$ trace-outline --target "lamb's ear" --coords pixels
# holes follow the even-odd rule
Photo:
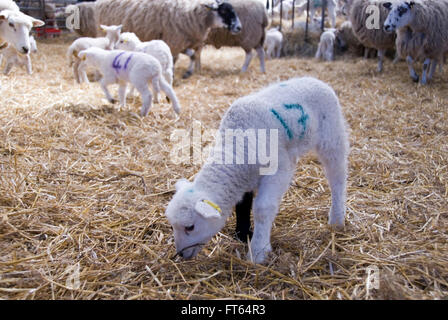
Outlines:
[[[385,2],[384,4],[383,2],[383,7],[384,7],[389,10],[391,9],[392,5],[392,3],[390,2]]]
[[[86,59],[86,54],[87,56],[86,52],[82,51],[78,53],[78,58],[82,60],[83,61],[87,60]]]
[[[8,19],[8,14],[5,10],[5,12],[0,12],[0,23],[3,21]]]
[[[220,207],[216,204],[208,200],[198,200],[195,206],[195,210],[201,215],[205,218],[220,218],[221,216],[221,211]]]
[[[45,23],[45,22],[42,21],[38,19],[30,18],[32,19],[32,23],[33,27],[40,27],[46,24]]]
[[[100,25],[100,27],[103,31],[107,31],[109,28],[109,26],[104,25]]]
[[[188,179],[183,178],[179,180],[178,180],[175,185],[176,192],[177,191],[178,191],[187,186],[191,185],[192,183],[187,180]]]

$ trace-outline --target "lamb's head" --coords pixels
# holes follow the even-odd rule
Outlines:
[[[176,184],[176,193],[168,205],[166,211],[167,218],[173,228],[177,254],[186,259],[194,257],[209,240],[224,227],[226,219],[222,214],[220,207],[212,201],[209,195],[204,191],[196,190],[191,182],[181,178]]]
[[[91,47],[81,51],[77,55],[79,59],[83,61],[84,64],[88,65],[95,66],[99,64],[99,61],[103,60],[105,55],[107,55],[109,51],[96,47]]]
[[[137,37],[135,33],[129,32],[125,32],[120,34],[119,40],[116,45],[116,49],[122,50],[133,51],[134,51],[137,46],[140,42],[139,38]]]
[[[413,9],[415,5],[415,1],[405,1],[402,0],[391,3],[391,2],[382,3],[384,7],[390,11],[386,19],[383,27],[385,32],[392,33],[401,28],[405,27],[410,24],[413,18]]]
[[[221,0],[215,0],[215,2],[211,4],[204,4],[204,7],[213,12],[214,16],[214,20],[213,25],[214,28],[225,28],[229,30],[233,34],[237,34],[241,31],[242,27],[240,20],[235,11],[233,7],[230,3],[224,2]]]
[[[109,39],[109,48],[107,49],[113,50],[120,37],[121,29],[122,29],[122,25],[112,25],[110,26],[100,25],[101,29],[106,32],[106,38]]]
[[[19,53],[24,54],[29,53],[31,48],[29,35],[32,27],[36,27],[44,25],[44,22],[24,14],[22,12],[9,10],[4,10],[0,12],[0,38],[12,45]]]

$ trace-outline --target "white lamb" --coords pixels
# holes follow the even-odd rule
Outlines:
[[[266,55],[268,59],[277,58],[281,57],[280,56],[283,43],[283,34],[276,28],[270,28],[266,33],[265,45]]]
[[[106,31],[106,36],[104,37],[90,38],[92,37],[82,37],[75,40],[69,47],[67,52],[67,56],[70,62],[70,66],[72,66],[75,78],[78,83],[84,82],[89,83],[89,81],[85,69],[85,64],[82,64],[78,56],[79,52],[88,48],[92,47],[96,47],[101,48],[107,50],[113,50],[115,47],[115,45],[118,41],[120,36],[122,25],[115,26],[115,25],[110,26],[100,25],[102,30]]]
[[[143,52],[151,55],[155,57],[160,63],[162,67],[163,74],[166,80],[172,85],[173,81],[173,57],[170,49],[168,45],[162,40],[154,40],[146,42],[142,42],[136,35],[135,33],[129,32],[125,32],[120,35],[118,43],[116,45],[116,49],[122,50]]]
[[[115,101],[110,94],[107,88],[108,85],[118,83],[119,85],[119,97],[121,106],[125,107],[126,101],[126,91],[127,83],[130,83],[140,92],[143,102],[141,110],[141,115],[146,116],[150,109],[152,101],[152,95],[148,87],[148,82],[151,81],[156,98],[161,88],[172,102],[173,109],[178,114],[180,111],[180,106],[177,98],[170,84],[168,84],[162,75],[162,68],[158,60],[150,55],[139,52],[132,52],[120,50],[114,50],[110,51],[95,47],[92,47],[82,51],[78,54],[79,58],[86,64],[98,68],[103,76],[100,82],[107,99],[113,104]]]
[[[21,66],[25,66],[28,74],[32,75],[32,65],[30,55],[30,53],[34,53],[37,52],[37,45],[35,40],[33,36],[30,36],[30,51],[26,54],[22,54],[18,53],[14,47],[10,45],[6,46],[2,49],[0,49],[0,66],[4,58],[5,60],[5,66],[3,72],[6,75],[8,75],[14,65]]]
[[[333,61],[334,59],[334,47],[336,39],[335,31],[337,30],[333,29],[329,29],[322,33],[318,47],[315,57],[317,59],[323,59],[327,61]]]
[[[278,212],[281,199],[291,183],[299,158],[312,150],[316,152],[325,169],[332,195],[332,202],[329,214],[329,224],[340,227],[344,225],[347,170],[349,147],[346,125],[337,96],[328,85],[314,78],[296,78],[272,85],[258,92],[236,100],[224,116],[219,129],[218,139],[211,156],[192,182],[182,179],[176,183],[176,193],[166,208],[166,215],[173,228],[177,254],[186,259],[194,257],[203,245],[222,229],[232,212],[233,207],[242,199],[245,193],[256,191],[256,197],[254,201],[254,232],[247,258],[259,264],[264,261],[267,253],[271,251],[270,238],[272,224]],[[227,134],[231,137],[223,147],[222,142]],[[270,160],[266,161],[267,150],[269,150]],[[233,138],[238,131],[237,139]],[[269,168],[265,168],[269,161]],[[222,158],[226,159],[223,165]],[[248,138],[247,144],[244,137]]]

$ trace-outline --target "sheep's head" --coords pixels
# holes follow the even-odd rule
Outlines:
[[[100,25],[100,27],[102,30],[106,32],[106,38],[110,39],[109,40],[109,49],[114,49],[116,44],[118,41],[120,37],[120,34],[122,29],[122,25],[112,25],[110,26]]]
[[[413,17],[412,10],[416,2],[413,1],[398,1],[393,3],[389,2],[383,3],[384,7],[390,11],[385,21],[384,26],[384,31],[390,33],[394,32],[398,29],[405,27],[410,23]]]
[[[216,0],[216,2],[210,5],[206,4],[203,6],[214,13],[214,19],[213,28],[225,28],[229,30],[232,34],[236,34],[241,31],[242,27],[240,20],[231,4],[220,0]]]
[[[136,35],[134,34],[136,33],[129,32],[125,32],[120,34],[119,40],[116,45],[116,49],[122,50],[133,51],[134,51],[137,45],[140,41]]]
[[[195,190],[192,183],[182,178],[176,184],[176,193],[168,205],[166,211],[166,215],[173,228],[177,254],[186,259],[194,257],[207,242],[217,233],[222,229],[227,219],[223,216],[220,207],[212,201],[207,193],[203,191]]]
[[[4,10],[0,12],[0,38],[14,46],[17,51],[22,54],[26,54],[29,53],[31,48],[29,35],[32,27],[36,27],[44,25],[44,22],[24,14],[18,11]]]

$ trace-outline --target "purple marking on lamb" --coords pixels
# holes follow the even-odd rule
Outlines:
[[[122,66],[120,65],[119,60],[120,56],[121,56],[127,52],[122,52],[118,54],[114,59],[112,65],[112,66],[118,73],[118,70],[120,70]]]
[[[124,68],[126,71],[129,61],[130,63],[131,57],[132,59],[133,54],[130,54],[125,63]]]

